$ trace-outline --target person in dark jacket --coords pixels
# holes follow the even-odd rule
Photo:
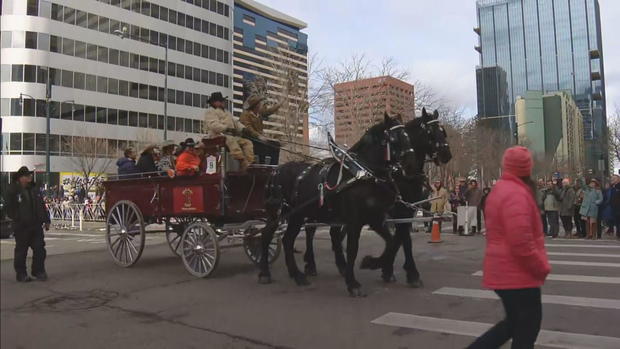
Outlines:
[[[132,175],[139,173],[138,168],[136,164],[136,156],[135,151],[131,148],[127,148],[124,152],[124,156],[117,161],[118,171],[119,178],[125,178],[132,177]]]
[[[614,189],[615,187],[615,192],[612,197],[610,204],[615,214],[615,221],[616,237],[620,240],[620,175],[612,175],[612,184]]]
[[[137,163],[138,173],[147,173],[146,177],[147,176],[151,176],[156,174],[154,173],[159,171],[156,165],[155,153],[156,149],[156,145],[148,145],[145,149],[141,154],[139,159]]]
[[[572,237],[573,225],[573,218],[575,207],[575,191],[570,184],[569,178],[568,180],[567,178],[562,180],[562,187],[560,190],[560,194],[559,211],[560,217],[565,233],[565,237],[570,238]]]
[[[28,282],[33,279],[27,273],[26,261],[29,247],[33,250],[33,254],[31,272],[33,277],[41,281],[46,281],[48,277],[45,268],[45,262],[46,254],[43,229],[49,230],[50,218],[41,194],[33,181],[33,172],[23,165],[14,176],[14,182],[8,187],[6,195],[7,213],[12,222],[15,240],[14,259],[14,265],[17,282]]]

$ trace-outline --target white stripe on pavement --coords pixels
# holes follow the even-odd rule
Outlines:
[[[616,245],[588,244],[545,244],[545,247],[565,247],[586,248],[608,248],[610,249],[615,248],[620,248],[620,245]]]
[[[551,252],[547,251],[547,255],[554,256],[566,256],[587,257],[594,257],[615,258],[620,258],[620,254],[607,254],[585,253],[581,253],[559,252]]]
[[[575,261],[568,261],[550,260],[549,263],[555,265],[563,265],[584,266],[609,267],[613,267],[617,268],[620,267],[620,263],[597,262]]]
[[[542,294],[542,303],[549,304],[555,304],[590,307],[608,309],[620,309],[620,299],[589,298],[585,297],[578,297],[554,295],[550,295]],[[433,292],[433,294],[464,297],[487,299],[499,299],[495,292],[486,290],[447,287],[443,287]]]
[[[373,324],[416,329],[442,333],[461,335],[465,336],[478,337],[492,326],[491,324],[478,322],[456,320],[422,316],[390,312],[372,321]],[[573,333],[555,331],[541,330],[538,336],[536,344],[543,346],[559,348],[582,349],[588,348],[605,349],[615,349],[620,348],[620,338],[603,336]]]
[[[100,234],[92,234],[76,233],[68,232],[64,233],[56,232],[48,232],[44,234],[47,235],[58,236],[77,237],[101,237],[104,235]]]
[[[613,277],[593,276],[579,275],[557,274],[550,274],[547,276],[547,280],[562,281],[588,282],[593,283],[619,284],[620,284],[620,277]],[[478,271],[472,274],[474,276],[482,276],[484,272]]]

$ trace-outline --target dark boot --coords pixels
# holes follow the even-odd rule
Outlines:
[[[32,278],[26,274],[17,274],[16,278],[17,282],[28,282],[32,281]]]
[[[33,277],[38,281],[46,281],[48,280],[48,276],[46,272],[40,272],[42,273],[34,274],[33,273]]]

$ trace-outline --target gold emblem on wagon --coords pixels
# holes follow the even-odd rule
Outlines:
[[[191,208],[192,206],[192,199],[193,191],[189,188],[185,188],[182,192],[185,198],[184,207],[187,208]]]

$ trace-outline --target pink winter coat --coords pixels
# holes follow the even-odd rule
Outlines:
[[[505,172],[500,180],[492,190],[487,199],[484,212],[487,230],[486,235],[487,242],[484,261],[483,280],[484,287],[491,289],[517,289],[538,287],[542,285],[550,270],[545,248],[541,217],[539,209],[529,187],[516,176]]]

